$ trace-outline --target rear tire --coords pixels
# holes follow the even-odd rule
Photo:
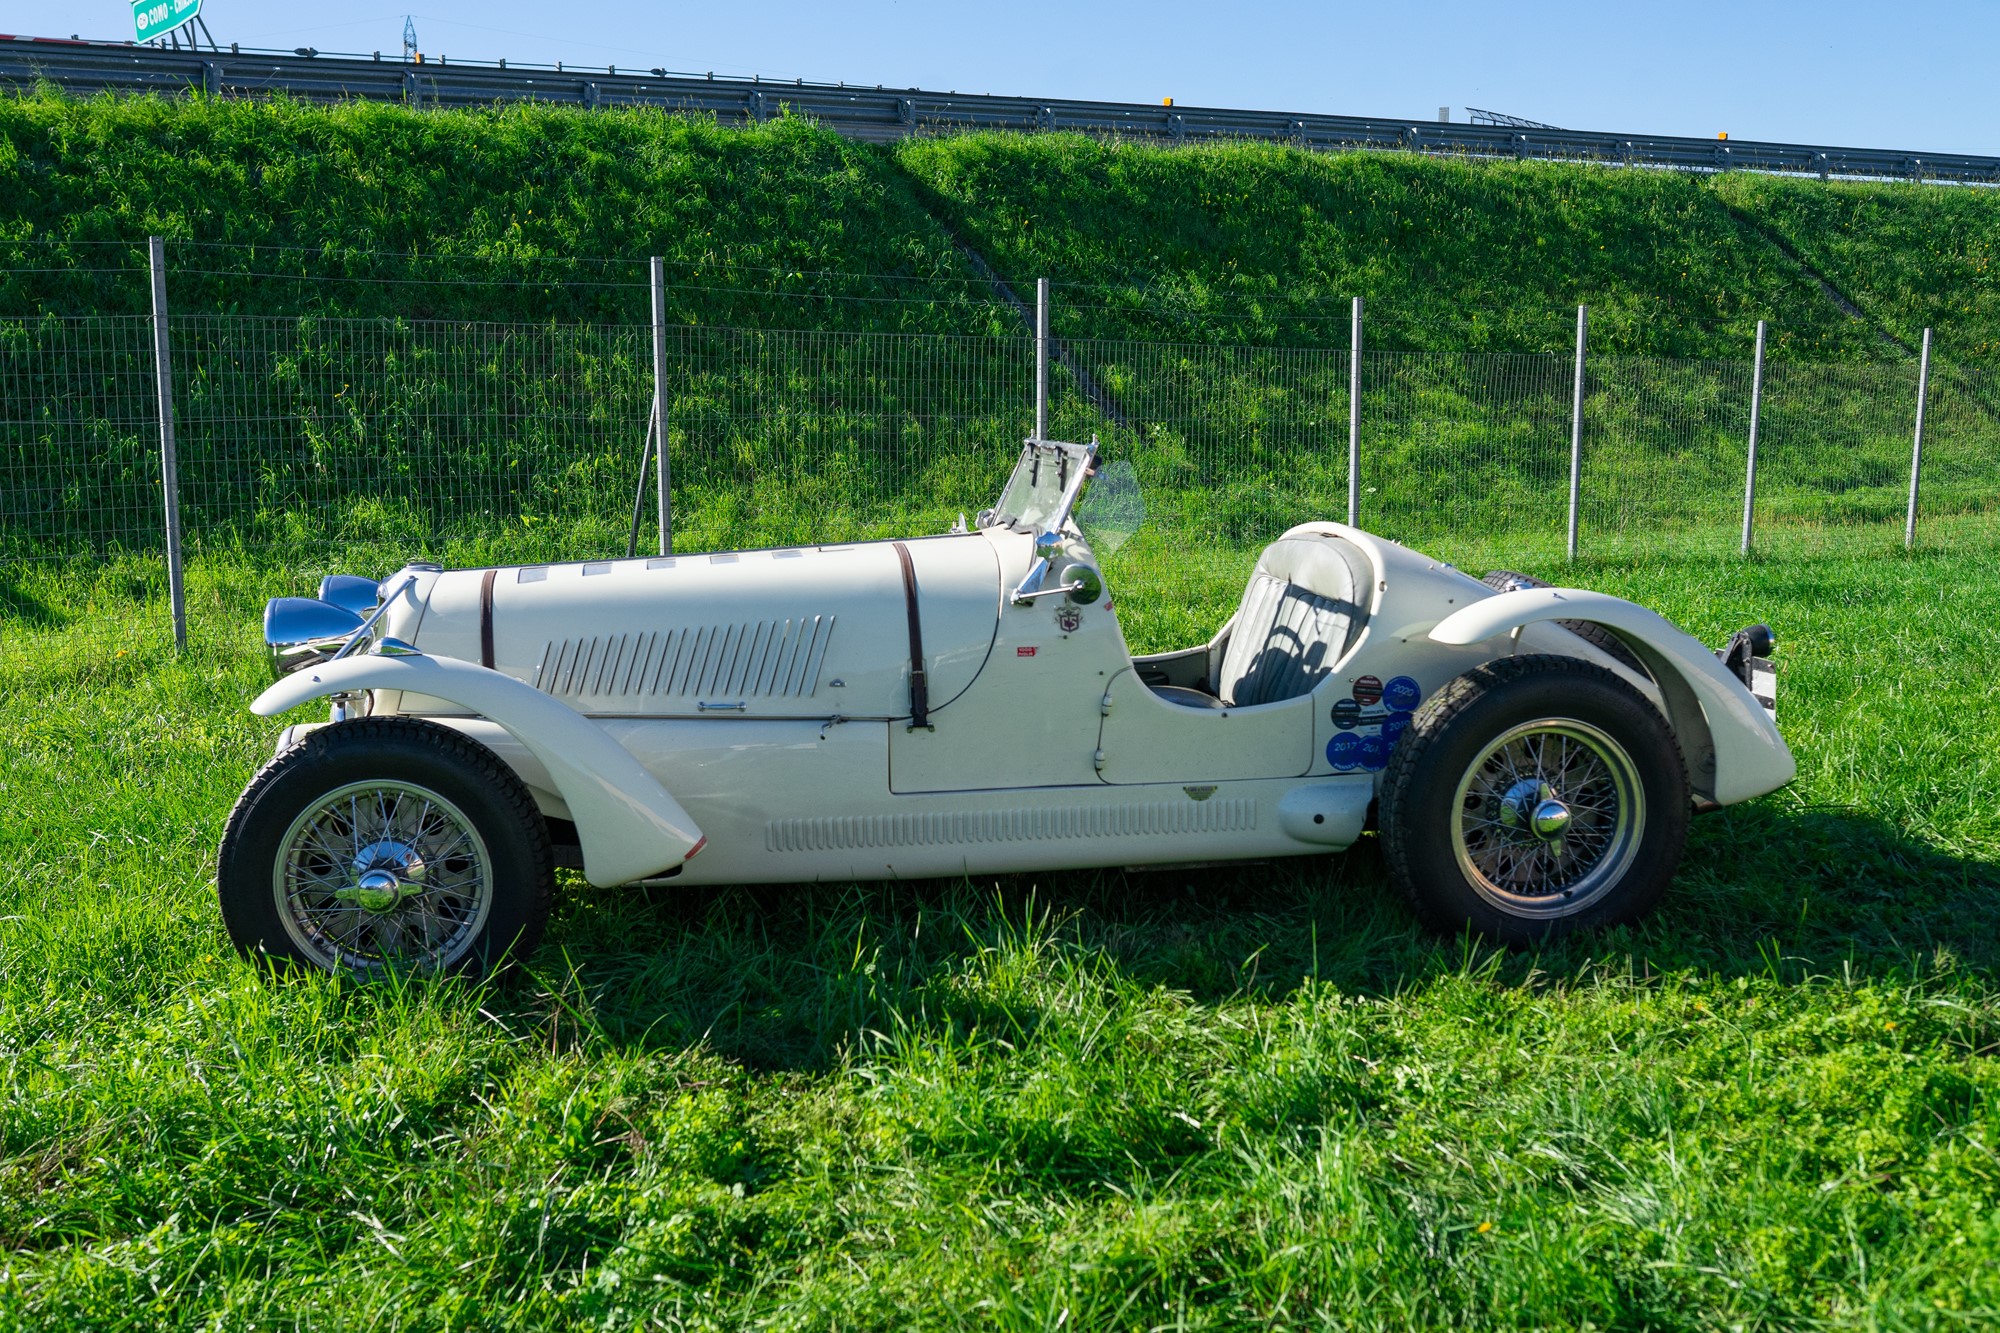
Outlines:
[[[343,722],[317,729],[264,765],[229,815],[219,854],[217,883],[223,919],[239,952],[284,971],[307,969],[367,976],[395,971],[487,973],[531,952],[543,934],[553,897],[553,863],[545,822],[523,783],[492,751],[460,733],[428,720],[394,717]]]
[[[1653,906],[1671,881],[1684,847],[1691,806],[1681,750],[1663,716],[1625,680],[1595,664],[1553,654],[1492,661],[1450,682],[1419,709],[1390,757],[1381,798],[1381,836],[1390,874],[1426,923],[1442,931],[1472,930],[1513,946],[1633,920]]]

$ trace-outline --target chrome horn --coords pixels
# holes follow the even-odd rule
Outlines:
[[[365,626],[364,618],[353,611],[324,600],[298,597],[279,597],[267,602],[264,620],[264,638],[274,678],[332,659]]]

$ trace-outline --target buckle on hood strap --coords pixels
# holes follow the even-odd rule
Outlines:
[[[928,719],[928,681],[922,644],[917,584],[912,558],[905,543],[898,541],[893,543],[900,565],[907,612],[911,668],[910,685],[911,718],[910,731],[920,728],[931,729]]]

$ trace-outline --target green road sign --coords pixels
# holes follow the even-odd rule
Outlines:
[[[134,0],[133,12],[137,42],[144,42],[160,37],[194,19],[200,10],[200,0]]]

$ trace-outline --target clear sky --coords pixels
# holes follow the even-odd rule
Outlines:
[[[1463,120],[1468,103],[1570,128],[1776,140],[1925,151],[2000,154],[1994,69],[2000,58],[2000,2],[1977,0],[1932,3],[1604,0],[1453,0],[1293,3],[1169,0],[1021,0],[973,5],[906,0],[714,0],[700,4],[640,3],[636,0],[403,0],[419,8],[392,12],[379,0],[297,3],[268,0],[204,0],[204,16],[222,44],[399,53],[405,12],[412,13],[426,55],[584,63],[980,92],[1237,107],[1433,119],[1441,105]],[[0,0],[0,32],[126,40],[132,36],[130,0]]]

